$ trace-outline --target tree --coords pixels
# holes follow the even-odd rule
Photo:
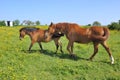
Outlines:
[[[86,25],[89,26],[91,26],[91,24]]]
[[[32,25],[33,24],[32,21],[28,20],[27,23],[27,25]]]
[[[116,23],[117,22],[112,22],[109,26],[108,24],[108,28],[112,30],[116,30],[114,29],[119,30],[120,30],[120,24]]]
[[[32,25],[33,27],[34,24],[35,23],[29,20],[24,20],[22,23],[22,25],[26,25],[31,26]]]
[[[93,26],[101,26],[101,23],[97,21],[94,21],[93,24]]]
[[[39,20],[35,22],[36,25],[40,25],[40,21]]]
[[[0,26],[6,26],[5,21],[0,21]]]
[[[18,26],[20,23],[20,21],[18,20],[14,20],[13,23],[14,26]]]

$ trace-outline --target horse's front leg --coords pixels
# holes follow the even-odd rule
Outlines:
[[[34,43],[34,41],[32,41],[29,47],[29,51],[31,51],[31,49]]]

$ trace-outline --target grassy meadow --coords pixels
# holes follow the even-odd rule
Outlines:
[[[54,53],[56,48],[55,47],[54,42],[52,41],[48,43],[42,43],[42,44],[44,51],[40,51],[40,49],[37,43],[32,47],[32,50],[29,54],[28,50],[30,43],[30,39],[27,35],[21,42],[19,39],[19,29],[22,27],[0,27],[0,80],[120,80],[120,31],[110,31],[111,33],[110,37],[108,40],[108,44],[110,48],[115,59],[115,64],[111,65],[110,62],[109,57],[107,53],[104,48],[100,45],[98,54],[95,56],[92,62],[85,59],[87,59],[92,55],[93,51],[93,47],[92,43],[86,44],[79,44],[75,43],[74,46],[74,52],[77,56],[77,58],[78,59],[74,60],[70,58],[67,50],[66,49],[66,48],[68,41],[66,38],[67,37],[62,37],[61,40],[63,45],[63,49],[64,53],[62,54],[59,50],[57,54]],[[43,29],[47,29],[47,27],[39,27]]]

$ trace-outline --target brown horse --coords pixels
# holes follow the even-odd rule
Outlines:
[[[88,28],[81,28],[78,24],[72,23],[59,23],[55,24],[51,23],[48,29],[48,33],[52,35],[53,34],[59,34],[57,33],[61,34],[59,33],[65,34],[68,40],[69,40],[67,48],[68,52],[69,50],[70,55],[74,56],[73,51],[73,46],[74,42],[81,43],[86,43],[93,42],[94,48],[94,52],[90,58],[88,59],[92,60],[94,56],[95,56],[98,51],[98,45],[101,44],[106,50],[109,55],[111,62],[112,65],[114,63],[114,59],[111,53],[109,48],[106,43],[107,40],[109,36],[109,32],[108,28],[95,26]]]
[[[22,28],[18,31],[20,32],[20,36],[19,37],[21,41],[23,37],[24,38],[25,35],[29,35],[30,39],[31,39],[31,43],[29,47],[29,51],[30,51],[32,46],[33,46],[34,43],[38,42],[38,43],[42,51],[43,49],[41,43],[42,42],[48,42],[52,40],[54,40],[56,47],[56,54],[59,47],[60,45],[60,51],[63,52],[62,49],[62,44],[59,40],[61,36],[64,36],[62,35],[61,35],[57,34],[59,35],[54,35],[51,37],[47,36],[49,37],[45,36],[47,35],[47,30],[43,30],[38,28],[32,28],[24,27],[26,28]]]

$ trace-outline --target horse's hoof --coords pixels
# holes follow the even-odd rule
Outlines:
[[[57,54],[57,52],[54,52],[54,54]]]
[[[86,60],[90,61],[94,61],[90,58]]]
[[[70,54],[70,57],[74,57],[75,55],[74,54]]]
[[[27,50],[29,52],[32,50]]]
[[[114,62],[111,62],[111,64],[114,64]]]

